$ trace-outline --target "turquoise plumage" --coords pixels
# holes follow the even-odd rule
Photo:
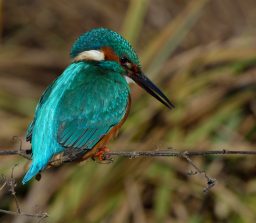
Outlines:
[[[84,34],[74,43],[71,52],[72,62],[65,70],[46,90],[43,94],[37,106],[33,122],[28,127],[26,139],[32,143],[32,163],[22,182],[24,184],[28,181],[40,171],[46,167],[49,161],[53,156],[70,148],[80,150],[84,153],[94,148],[98,142],[111,132],[124,118],[128,109],[129,103],[129,86],[124,76],[130,76],[132,70],[140,71],[140,67],[138,57],[128,42],[115,32],[102,28],[98,28]],[[154,96],[165,104],[171,103],[151,86],[148,90],[141,81],[143,87]],[[139,78],[136,76],[135,81]]]

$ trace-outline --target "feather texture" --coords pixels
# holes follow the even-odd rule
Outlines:
[[[49,161],[54,155],[63,151],[67,148],[90,150],[99,142],[101,138],[109,132],[116,125],[122,120],[126,113],[129,97],[129,87],[125,79],[120,73],[113,70],[104,70],[93,64],[85,62],[80,62],[76,63],[72,63],[54,83],[46,90],[41,98],[36,110],[34,120],[30,125],[27,132],[27,140],[32,142],[33,160],[29,170],[24,177],[22,182],[25,183],[38,173],[41,170],[46,167]]]

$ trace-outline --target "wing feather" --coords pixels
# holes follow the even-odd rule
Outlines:
[[[118,80],[114,80],[108,76],[97,75],[92,72],[87,70],[82,79],[78,77],[76,85],[67,91],[63,97],[61,107],[59,113],[59,128],[57,137],[59,144],[66,148],[70,148],[90,150],[99,142],[101,138],[105,135],[116,125],[123,119],[127,110],[129,95],[129,88],[124,78],[120,77]],[[115,73],[111,75],[121,76]]]
[[[27,141],[31,142],[32,140],[33,129],[37,118],[37,113],[48,98],[51,93],[52,90],[56,82],[55,80],[51,85],[49,85],[42,95],[36,108],[35,115],[33,120],[28,127],[26,134],[26,141]]]

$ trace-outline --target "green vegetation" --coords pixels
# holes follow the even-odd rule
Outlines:
[[[10,140],[14,135],[24,136],[27,126],[32,118],[36,102],[43,90],[65,67],[69,63],[68,50],[75,37],[93,26],[106,26],[121,32],[137,47],[143,65],[149,76],[164,89],[166,93],[176,106],[171,112],[137,87],[132,86],[132,95],[133,103],[131,113],[120,134],[109,147],[113,150],[146,150],[171,147],[175,149],[191,150],[232,149],[256,149],[256,62],[255,23],[254,19],[256,3],[252,1],[232,0],[226,1],[225,7],[217,1],[198,0],[190,1],[164,1],[160,4],[147,0],[130,0],[129,5],[115,1],[82,1],[54,0],[29,3],[7,0],[1,9],[0,20],[1,27],[0,82],[0,132],[1,148],[11,147]],[[120,223],[187,222],[192,223],[221,222],[252,223],[256,222],[256,160],[252,157],[224,157],[193,158],[197,165],[206,170],[209,175],[217,179],[217,185],[207,194],[203,194],[204,180],[201,176],[186,176],[191,167],[184,160],[168,158],[115,159],[112,164],[104,165],[89,160],[81,164],[70,164],[44,172],[40,183],[35,180],[25,187],[19,182],[25,171],[25,160],[16,157],[0,157],[0,172],[8,177],[14,164],[19,163],[15,170],[15,175],[18,181],[17,194],[22,210],[35,213],[39,211],[47,212],[50,217],[44,222],[85,222],[92,223],[103,222]],[[0,208],[11,210],[15,207],[14,202],[8,191],[0,190]],[[35,222],[37,220],[19,217],[14,221],[14,217],[0,214],[0,222]],[[23,148],[30,146],[24,142]]]

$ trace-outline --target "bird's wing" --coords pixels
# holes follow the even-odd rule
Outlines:
[[[85,149],[89,149],[93,148],[93,146],[97,144],[97,143],[111,128],[112,127],[117,124],[119,120],[110,120],[107,122],[102,123],[96,127],[91,126],[89,123],[90,123],[89,119],[85,118],[86,119],[79,119],[68,122],[67,122],[61,126],[59,132],[58,137],[58,141],[63,147],[70,148],[81,149],[81,150]]]
[[[93,148],[101,138],[109,132],[113,126],[117,125],[122,120],[126,113],[129,99],[129,91],[127,85],[121,82],[119,83],[101,75],[90,75],[86,72],[86,79],[81,79],[77,78],[77,82],[72,87],[72,88],[66,91],[62,99],[59,114],[59,127],[57,140],[63,147],[68,148],[84,149],[88,150]]]
[[[35,120],[33,120],[28,127],[26,134],[26,141],[27,141],[31,142],[32,138],[32,134],[34,126],[34,124]]]
[[[31,142],[32,138],[32,136],[34,125],[36,121],[37,115],[37,111],[39,111],[41,107],[48,98],[55,84],[55,80],[51,85],[49,85],[42,95],[36,108],[35,115],[33,120],[28,127],[26,134],[26,141],[27,141]]]

